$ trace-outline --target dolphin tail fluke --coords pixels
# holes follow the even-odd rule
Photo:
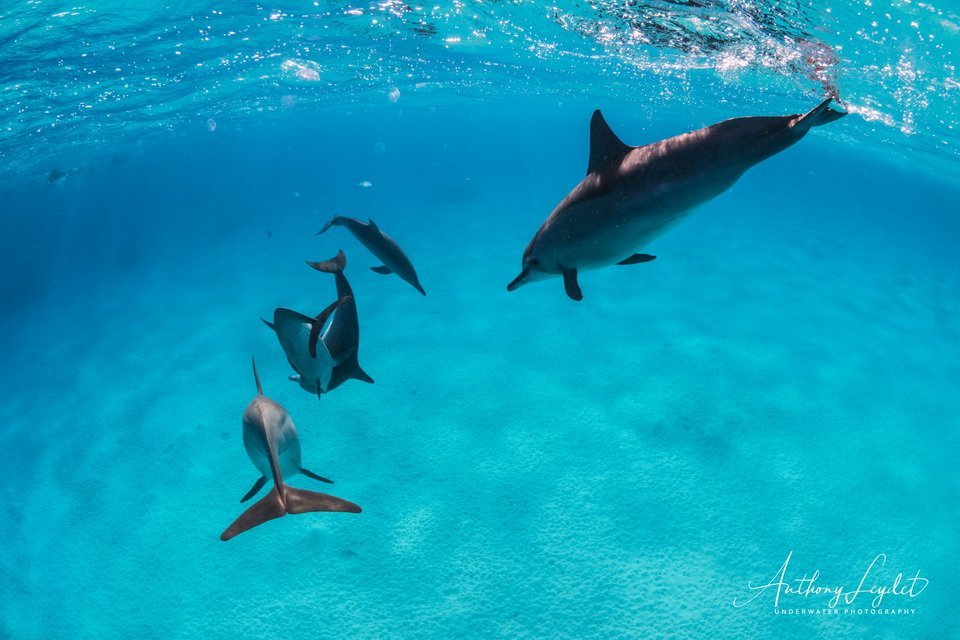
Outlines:
[[[343,512],[358,513],[362,511],[358,505],[331,495],[303,490],[283,485],[283,498],[275,485],[268,495],[249,508],[222,533],[220,539],[226,541],[267,521],[279,518],[287,514],[297,514],[311,512]]]
[[[283,501],[275,486],[267,495],[245,511],[221,534],[220,539],[226,541],[238,535],[267,521],[282,517],[286,512]]]
[[[340,216],[333,216],[323,227],[320,231],[318,231],[316,235],[319,235],[324,233],[332,226],[336,225]]]
[[[359,513],[363,511],[360,506],[332,495],[293,488],[286,485],[284,489],[286,506],[286,513],[297,514],[311,512],[338,512]]]
[[[341,249],[336,256],[330,260],[315,262],[307,261],[307,264],[317,270],[327,273],[335,273],[342,272],[346,266],[346,258],[344,253]]]
[[[828,124],[844,117],[847,113],[830,108],[830,104],[834,98],[827,98],[817,106],[809,112],[799,117],[794,123],[793,127],[801,127],[806,130],[812,127]]]

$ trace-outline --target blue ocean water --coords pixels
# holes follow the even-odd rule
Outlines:
[[[874,0],[836,4],[735,2],[344,4],[234,6],[21,3],[0,9],[0,198],[3,300],[0,442],[7,453],[0,514],[0,638],[474,637],[543,638],[958,638],[953,595],[959,590],[955,458],[960,446],[960,303],[958,146],[960,18],[951,6]],[[507,293],[527,241],[587,167],[589,115],[598,107],[624,142],[640,145],[736,116],[800,114],[826,94],[837,92],[850,114],[748,172],[735,186],[646,248],[657,261],[582,273],[583,302],[568,299],[558,278]],[[299,428],[305,466],[337,482],[323,487],[299,475],[291,485],[330,492],[363,505],[362,515],[311,513],[273,520],[224,544],[217,537],[247,507],[238,501],[258,475],[243,449],[240,415],[255,393],[249,358],[256,356],[265,393],[286,407]],[[348,382],[319,401],[285,378],[292,372],[274,336],[260,321],[280,305],[314,314],[335,299],[334,279],[303,264],[332,257],[343,248],[362,327],[360,362],[377,383]],[[334,213],[376,220],[411,256],[428,295],[368,269],[378,262],[342,228],[315,234]],[[753,588],[779,580],[805,593]]]

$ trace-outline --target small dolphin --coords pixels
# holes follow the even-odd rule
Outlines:
[[[277,403],[264,395],[254,361],[253,370],[258,395],[248,404],[243,415],[243,434],[244,446],[250,459],[262,475],[240,502],[246,501],[255,495],[265,484],[267,477],[272,476],[275,486],[266,496],[245,511],[221,534],[220,539],[226,541],[269,520],[279,518],[286,514],[296,514],[308,512],[343,512],[360,513],[362,509],[358,505],[331,495],[298,489],[283,483],[285,478],[301,473],[311,478],[326,482],[332,482],[301,467],[301,448],[295,425],[287,412]]]
[[[832,122],[847,114],[829,108],[829,97],[808,113],[801,115],[735,118],[698,130],[644,146],[630,147],[621,142],[608,126],[599,110],[594,112],[591,123],[590,154],[586,176],[553,211],[527,246],[523,256],[521,273],[507,286],[509,292],[527,283],[554,276],[563,276],[566,295],[575,300],[583,299],[577,278],[578,271],[617,264],[626,265],[652,261],[656,256],[636,253],[696,207],[719,195],[733,185],[749,168],[795,144],[813,127]]]
[[[336,257],[326,261],[306,263],[312,267],[322,272],[335,274],[338,299],[344,301],[338,308],[321,339],[334,363],[333,370],[326,388],[327,392],[334,390],[347,380],[353,378],[369,383],[375,382],[359,365],[358,354],[360,337],[358,313],[352,289],[343,273],[346,266],[346,258],[342,249]]]
[[[319,396],[327,390],[335,364],[334,360],[321,338],[321,331],[330,315],[342,304],[349,302],[352,298],[348,296],[332,303],[314,318],[286,308],[275,308],[273,322],[262,321],[275,332],[289,363],[298,375],[290,377],[308,392]]]
[[[426,292],[420,284],[416,271],[411,262],[396,242],[380,230],[374,221],[370,220],[364,223],[356,219],[343,216],[334,216],[316,235],[324,234],[331,226],[342,226],[348,230],[375,256],[383,262],[383,266],[371,267],[373,271],[384,275],[394,273],[407,282],[425,296]]]

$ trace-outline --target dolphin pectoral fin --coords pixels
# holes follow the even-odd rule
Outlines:
[[[566,294],[572,299],[579,302],[583,297],[577,278],[577,269],[571,269],[563,272],[563,280]]]
[[[654,260],[657,257],[652,255],[646,254],[635,254],[615,264],[619,265],[629,265],[642,263],[647,262]]]
[[[282,517],[286,512],[283,501],[275,486],[266,496],[245,511],[221,534],[220,539],[226,541],[238,535],[267,521]]]
[[[380,274],[387,275],[393,273],[393,271],[387,267],[383,265],[375,267],[369,268],[373,271]]]
[[[326,390],[328,392],[332,391],[350,379],[356,379],[373,385],[374,381],[360,366],[355,352],[334,368]]]
[[[351,377],[370,384],[374,384],[374,379],[367,374],[357,363],[355,367],[351,373]]]
[[[267,478],[265,476],[261,476],[254,484],[248,492],[241,498],[240,502],[242,503],[247,501],[259,492],[263,487],[266,482]]]
[[[262,322],[273,331],[276,331],[276,327],[275,324],[270,322],[265,319],[261,318]]]
[[[327,483],[333,483],[333,481],[312,472],[305,468],[301,467],[300,472],[304,475],[312,479]]]
[[[358,513],[362,511],[361,507],[353,503],[331,495],[293,488],[285,485],[284,490],[286,502],[286,513],[295,514],[311,512],[341,512]]]

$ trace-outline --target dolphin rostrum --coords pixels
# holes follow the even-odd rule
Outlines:
[[[325,391],[330,392],[347,380],[353,378],[369,383],[375,382],[359,365],[358,354],[360,337],[359,322],[356,304],[352,289],[343,272],[346,266],[346,257],[342,250],[331,260],[306,263],[319,271],[334,274],[336,280],[337,298],[344,302],[339,305],[328,327],[321,337],[322,342],[333,361],[334,366]]]
[[[319,396],[328,389],[335,363],[333,358],[322,340],[321,331],[330,315],[342,304],[349,302],[353,299],[348,296],[335,301],[314,318],[286,308],[275,308],[273,322],[262,321],[275,332],[289,363],[297,374],[290,379],[297,382],[306,391]]]
[[[352,233],[371,253],[382,261],[384,265],[370,268],[375,272],[382,274],[396,273],[399,277],[410,284],[422,294],[427,294],[421,285],[414,267],[399,245],[389,236],[380,230],[374,221],[370,220],[366,223],[353,218],[342,216],[334,216],[316,235],[324,234],[331,226],[342,226]]]
[[[263,487],[268,477],[272,477],[275,485],[267,495],[245,511],[220,535],[221,540],[226,541],[269,520],[292,514],[311,512],[341,512],[360,513],[362,509],[358,505],[331,495],[298,489],[285,484],[284,479],[299,473],[324,482],[332,482],[301,467],[301,448],[295,425],[287,412],[277,403],[264,395],[254,360],[253,369],[258,394],[247,406],[242,418],[244,447],[250,459],[262,475],[240,502],[250,499]]]
[[[805,115],[735,118],[695,131],[643,146],[631,147],[621,142],[608,126],[599,110],[595,111],[591,121],[589,162],[586,176],[553,211],[534,236],[524,251],[521,273],[507,286],[509,292],[527,283],[554,276],[562,276],[567,295],[574,300],[583,299],[577,278],[578,271],[617,264],[628,265],[651,261],[655,256],[637,252],[698,206],[719,195],[733,185],[749,168],[795,144],[813,127],[832,122],[847,114],[828,107],[832,99],[827,99]]]

